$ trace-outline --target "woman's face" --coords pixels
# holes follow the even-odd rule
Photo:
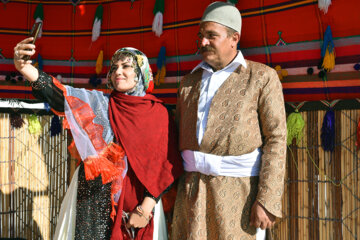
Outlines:
[[[134,88],[136,84],[135,80],[136,74],[134,67],[135,65],[132,58],[131,57],[127,57],[122,60],[119,60],[114,66],[115,69],[113,70],[111,75],[111,79],[114,89],[120,92],[126,92]]]

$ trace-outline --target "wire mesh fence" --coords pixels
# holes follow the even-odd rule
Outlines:
[[[67,150],[67,132],[65,131],[56,136],[51,136],[50,131],[50,124],[53,116],[47,115],[41,116],[37,116],[41,124],[42,128],[41,133],[33,135],[29,133],[29,127],[27,119],[30,114],[21,114],[21,118],[25,120],[22,128],[13,128],[10,124],[10,115],[7,113],[0,113],[0,193],[1,197],[0,208],[0,216],[1,238],[8,238],[41,239],[50,239],[54,232],[58,213],[65,193],[68,185],[70,169],[69,168],[71,163],[68,159]]]
[[[360,194],[359,153],[355,144],[357,128],[360,115],[360,110],[340,110],[335,112],[335,148],[333,152],[327,152],[322,149],[320,140],[322,121],[326,111],[307,111],[301,113],[305,121],[304,136],[298,145],[294,143],[288,147],[286,186],[283,202],[284,206],[284,216],[272,231],[274,239],[287,240],[306,239],[333,240],[344,239],[349,240],[358,238],[360,230]],[[51,137],[50,126],[52,115],[38,116],[42,129],[41,133],[37,135],[29,134],[27,121],[20,129],[11,128],[9,114],[0,112],[0,218],[1,238],[50,239],[53,235],[60,206],[75,167],[75,161],[68,158],[67,149],[69,139],[66,131],[62,131],[59,135]],[[22,119],[26,119],[30,114],[21,114]]]
[[[342,239],[347,240],[358,239],[360,231],[360,194],[359,153],[356,146],[357,128],[360,115],[360,110],[343,110],[335,112],[335,148],[332,152],[324,151],[321,145],[321,132],[322,124],[326,111],[309,111],[301,113],[305,123],[304,136],[298,145],[294,143],[288,147],[286,192],[283,201],[284,207],[284,217],[273,230],[274,239],[299,240],[305,239],[318,240],[337,240]]]

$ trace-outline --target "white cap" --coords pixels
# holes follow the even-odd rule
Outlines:
[[[241,31],[242,20],[241,17],[239,10],[233,5],[229,3],[223,2],[215,2],[208,5],[208,6],[205,10],[200,23],[205,22],[209,22],[209,21],[218,23],[228,27],[240,33]]]

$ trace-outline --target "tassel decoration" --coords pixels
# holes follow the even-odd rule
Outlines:
[[[133,9],[133,4],[135,0],[131,0],[131,4],[130,9]]]
[[[156,0],[155,5],[153,10],[154,18],[152,26],[152,30],[158,38],[159,37],[160,37],[163,31],[163,22],[164,4],[164,0]]]
[[[323,78],[326,76],[326,72],[323,70],[321,70],[320,72],[319,70],[318,77],[322,79]]]
[[[335,64],[335,50],[333,41],[332,34],[330,26],[328,26],[325,32],[324,37],[323,45],[321,51],[321,56],[323,60],[322,65],[323,68],[328,72],[332,70],[334,68]]]
[[[93,23],[92,36],[92,42],[96,41],[100,35],[101,29],[102,20],[103,14],[103,6],[101,5],[99,5],[96,10],[96,11]]]
[[[354,65],[354,69],[357,71],[360,71],[360,64],[358,63]]]
[[[33,17],[35,21],[35,23],[40,22],[44,23],[43,22],[44,15],[43,11],[43,7],[42,3],[39,3],[37,6]],[[41,38],[42,34],[43,23],[38,34],[38,38]]]
[[[314,73],[314,69],[311,67],[310,66],[307,70],[307,73],[308,75],[312,75]]]
[[[282,69],[280,65],[277,65],[275,68],[275,69],[277,72],[279,79],[282,81],[284,77],[288,76],[288,71],[286,69]]]
[[[324,57],[322,66],[326,71],[330,71],[334,68],[335,64],[335,52],[330,53],[328,49],[327,49]]]
[[[154,18],[152,26],[152,30],[158,38],[159,37],[160,37],[162,33],[163,19],[163,14],[161,12],[157,12]]]
[[[155,83],[158,87],[161,83],[164,83],[165,82],[166,70],[165,64],[164,66],[162,66],[160,70],[159,69],[155,77]]]
[[[335,116],[333,111],[332,110],[328,110],[330,111],[327,111],[324,117],[322,126],[321,131],[321,145],[325,152],[326,151],[333,151],[335,146]]]
[[[31,114],[33,115],[30,115],[28,119],[29,125],[29,132],[32,134],[36,135],[41,133],[42,129],[42,127],[38,118],[35,114]]]
[[[318,5],[319,9],[323,11],[325,15],[328,11],[328,8],[331,4],[331,0],[318,0]]]
[[[39,53],[37,57],[38,68],[39,70],[43,70],[43,60],[41,55]]]
[[[61,123],[59,117],[56,115],[55,114],[51,121],[51,128],[50,126],[51,137],[58,135],[61,133],[62,129]]]
[[[22,127],[24,123],[24,120],[22,119],[20,114],[16,113],[11,113],[10,116],[10,123],[12,127],[18,129]]]
[[[101,78],[97,78],[99,77],[95,74],[94,74],[90,77],[89,81],[89,85],[90,84],[95,88],[99,85],[100,85],[102,81]]]
[[[155,83],[156,85],[160,85],[160,84],[165,82],[166,70],[166,62],[165,64],[166,58],[166,48],[163,46],[162,46],[158,55],[157,60],[157,73],[155,77]]]
[[[296,144],[298,145],[303,136],[303,129],[305,125],[305,123],[301,115],[296,108],[295,112],[292,113],[288,116],[287,121],[287,144],[288,146],[291,145],[294,138],[296,139]]]
[[[238,0],[227,0],[227,2],[233,4],[234,5],[238,3]]]
[[[96,74],[98,74],[98,75],[102,72],[103,64],[103,50],[101,50],[98,55],[96,63]]]

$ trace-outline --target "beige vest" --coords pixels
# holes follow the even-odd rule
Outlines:
[[[202,72],[202,68],[184,77],[179,87],[177,111],[180,136],[179,146],[181,151],[186,149],[223,156],[233,155],[236,156],[251,152],[262,145],[261,133],[260,129],[258,111],[258,101],[264,81],[264,71],[255,62],[247,61],[247,67],[246,69],[240,65],[225,81],[217,91],[212,101],[209,112],[206,128],[200,147],[196,137],[196,128],[198,105]]]

